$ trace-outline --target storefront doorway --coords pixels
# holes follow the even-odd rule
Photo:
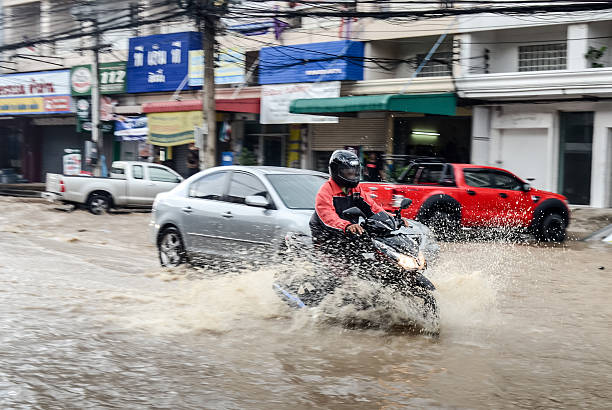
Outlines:
[[[420,116],[394,117],[393,154],[399,158],[403,156],[408,159],[416,157],[434,157],[443,159],[448,162],[463,163],[469,163],[470,159],[471,137],[471,116],[455,117],[435,115],[424,115]]]
[[[571,204],[586,205],[590,204],[593,125],[594,112],[560,112],[559,173],[559,192],[566,196]]]

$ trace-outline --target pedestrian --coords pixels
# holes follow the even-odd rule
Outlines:
[[[376,152],[370,152],[367,157],[365,162],[364,173],[363,177],[364,181],[373,182],[381,182],[386,180],[386,176],[383,161]]]
[[[197,147],[196,147],[194,143],[190,143],[187,158],[188,177],[189,177],[199,172],[200,168],[199,167],[199,151]]]

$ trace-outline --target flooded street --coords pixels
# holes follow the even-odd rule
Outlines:
[[[62,212],[45,203],[0,197],[0,408],[9,408],[285,408],[578,408],[610,408],[612,404],[612,302],[612,247],[574,242],[555,247],[494,242],[442,243],[441,260],[428,274],[438,289],[441,329],[440,337],[333,326],[306,311],[291,311],[272,291],[272,268],[221,277],[201,269],[184,268],[172,270],[159,268],[156,249],[147,241],[148,212],[94,216],[84,211]]]

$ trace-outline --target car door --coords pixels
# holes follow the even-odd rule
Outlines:
[[[225,193],[230,172],[226,171],[219,171],[203,175],[189,184],[188,195],[184,206],[176,211],[181,213],[180,219],[186,246],[190,252],[209,255],[227,252],[226,242],[220,237],[222,226],[227,222],[221,215],[224,209],[222,200]]]
[[[148,169],[148,180],[147,203],[151,204],[158,193],[170,191],[172,189],[181,181],[181,178],[176,174],[165,168],[153,165],[151,165],[147,167]]]
[[[493,184],[496,190],[498,198],[498,217],[503,225],[512,226],[527,226],[531,220],[531,216],[535,205],[529,193],[522,189],[525,183],[510,173],[500,170],[492,170]]]
[[[128,203],[131,205],[144,205],[150,202],[148,193],[149,187],[149,181],[145,179],[145,173],[144,166],[133,164],[131,167],[131,172],[132,178],[128,182]]]
[[[234,171],[231,176],[227,194],[222,206],[223,210],[222,215],[225,221],[221,228],[221,236],[227,240],[227,245],[236,252],[251,255],[258,250],[265,251],[277,236],[277,212],[272,204],[267,207],[252,206],[245,203],[245,197],[250,196],[262,196],[271,201],[271,197],[262,181],[255,175],[249,172],[241,171]]]
[[[494,187],[493,175],[491,170],[484,168],[463,168],[464,187],[460,192],[461,203],[462,207],[462,221],[465,226],[497,226],[501,224],[499,212],[499,202],[500,198],[497,191]]]

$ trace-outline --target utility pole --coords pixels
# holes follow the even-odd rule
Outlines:
[[[92,72],[91,91],[92,101],[91,105],[92,125],[92,142],[96,145],[98,158],[94,167],[94,176],[101,176],[101,164],[103,148],[103,134],[100,128],[100,96],[98,66],[99,68],[99,35],[97,31],[97,22],[94,22],[94,44],[92,49],[94,56],[91,72]]]
[[[211,0],[200,0],[198,12],[200,16],[200,31],[202,35],[203,62],[204,66],[202,94],[204,134],[206,134],[203,150],[200,151],[200,161],[202,169],[216,166],[216,114],[215,97],[214,60],[216,23],[218,18],[214,13],[213,5]]]

